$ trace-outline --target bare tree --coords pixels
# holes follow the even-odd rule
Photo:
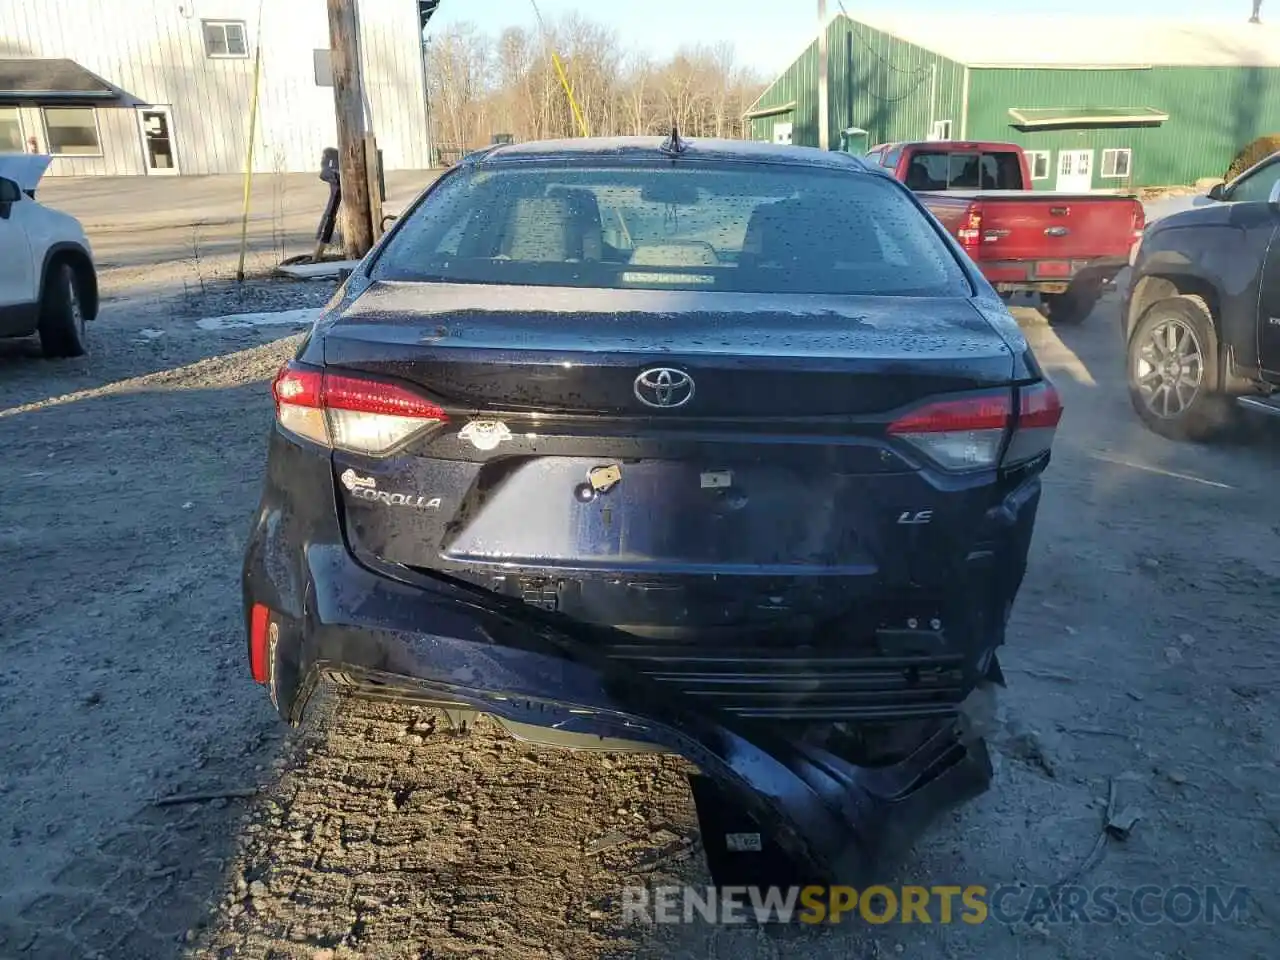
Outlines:
[[[491,39],[467,23],[454,26],[429,41],[427,62],[436,140],[447,154],[488,143],[494,133],[510,133],[519,140],[577,136],[581,132],[551,58],[557,53],[589,132],[594,135],[665,133],[674,122],[686,136],[736,137],[743,135],[742,113],[764,84],[758,74],[739,65],[730,44],[684,48],[663,63],[640,52],[625,50],[616,32],[582,17],[570,14],[534,33],[514,26]]]
[[[652,98],[656,69],[650,58],[646,54],[641,53],[632,55],[624,70],[621,85],[621,96],[626,122],[625,132],[637,136],[651,133],[650,124],[653,113]]]
[[[436,141],[442,149],[461,151],[475,145],[490,92],[485,85],[491,59],[491,42],[469,24],[460,24],[433,38],[428,46],[427,57],[429,92],[434,108],[434,117],[439,127]]]

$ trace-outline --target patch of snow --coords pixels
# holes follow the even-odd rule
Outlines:
[[[343,270],[352,271],[359,265],[360,260],[345,260],[343,261],[328,261],[317,263],[295,264],[283,265],[277,268],[278,273],[298,279],[335,279]]]
[[[165,331],[152,328],[145,328],[138,331],[139,338],[144,341],[149,341],[157,339],[165,335]]]
[[[282,325],[301,326],[314,323],[321,312],[320,308],[305,308],[285,311],[247,313],[203,318],[196,321],[196,325],[203,330],[213,332],[231,329],[240,329],[261,326],[271,326]]]

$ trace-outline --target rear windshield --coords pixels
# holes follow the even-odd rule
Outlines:
[[[981,153],[922,150],[912,154],[905,179],[906,185],[913,190],[931,191],[950,190],[1019,190],[1023,188],[1021,167],[1017,153],[1009,151]]]
[[[545,285],[549,286],[875,295],[967,296],[972,290],[951,249],[900,186],[881,178],[858,173],[769,165],[700,164],[692,161],[678,164],[586,167],[524,163],[457,170],[405,219],[376,262],[373,274],[378,279]]]

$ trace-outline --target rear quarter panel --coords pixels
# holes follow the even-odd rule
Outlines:
[[[971,204],[971,198],[944,193],[922,193],[916,195],[927,210],[933,214],[951,236],[955,237]]]
[[[1258,366],[1257,335],[1259,319],[1259,296],[1262,262],[1275,223],[1270,216],[1241,204],[1217,204],[1164,218],[1145,236],[1130,281],[1125,312],[1125,334],[1128,339],[1145,311],[1157,300],[1188,291],[1204,297],[1218,324],[1220,338],[1239,368],[1248,369]]]

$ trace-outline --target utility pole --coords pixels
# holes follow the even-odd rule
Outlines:
[[[331,62],[338,143],[341,199],[340,221],[345,256],[349,259],[361,259],[372,247],[374,240],[369,164],[377,160],[367,156],[363,107],[364,99],[359,57],[358,19],[355,0],[327,0],[330,29]]]
[[[826,0],[818,0],[819,33],[818,38],[818,106],[819,148],[827,151],[830,147],[830,131],[828,78],[829,64],[827,33],[827,9]]]
[[[428,146],[428,166],[435,166],[438,161],[438,153],[436,139],[436,127],[433,121],[432,112],[433,108],[430,87],[431,78],[428,72],[428,43],[427,28],[430,20],[438,8],[439,0],[418,0],[418,7],[420,31],[420,51],[419,56],[423,82],[424,112],[426,124],[425,134]]]

